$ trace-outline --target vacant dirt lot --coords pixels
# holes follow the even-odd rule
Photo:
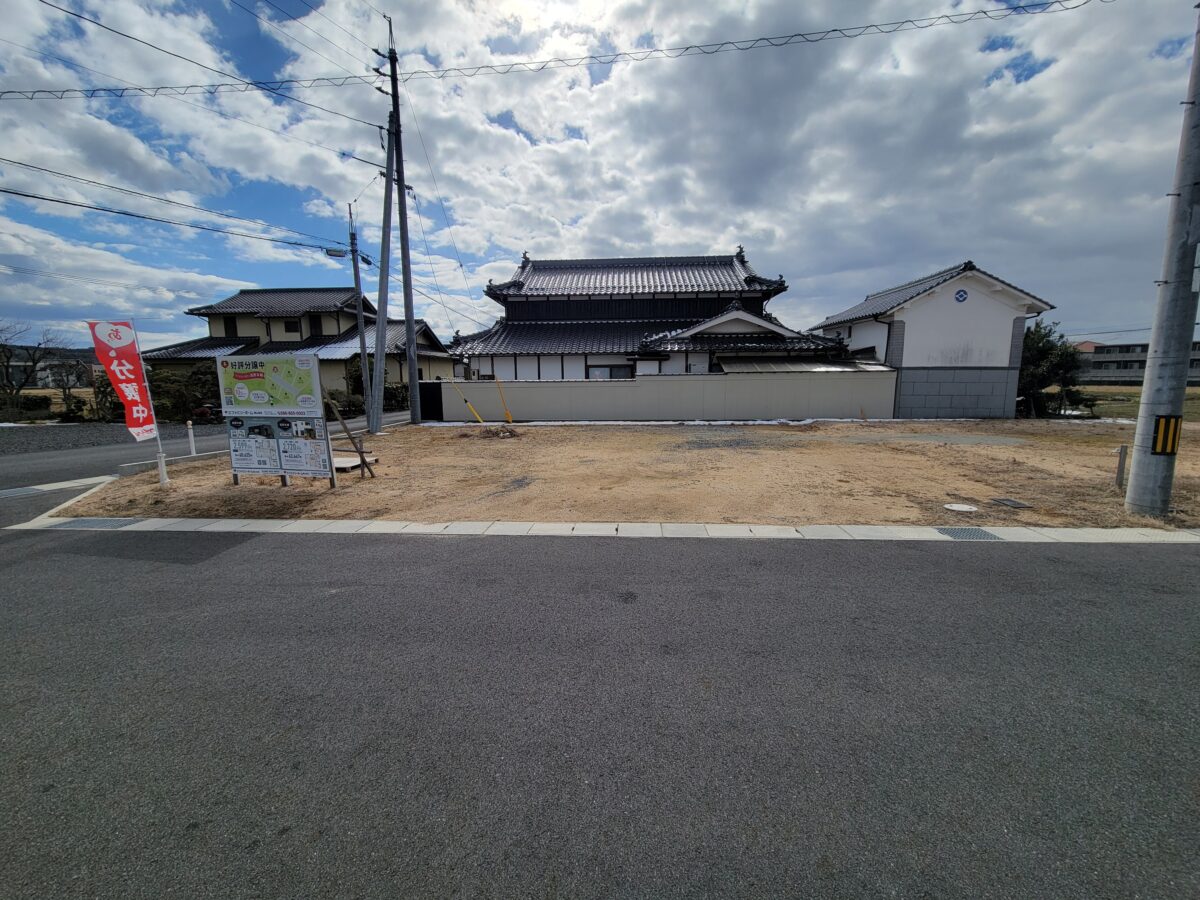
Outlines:
[[[520,427],[518,438],[485,439],[476,427],[404,427],[367,445],[381,457],[375,481],[345,475],[335,492],[324,482],[301,480],[284,489],[276,479],[244,479],[241,487],[232,486],[226,459],[179,468],[163,489],[152,472],[113,483],[69,510],[71,515],[282,518],[386,518],[426,522],[454,520],[645,521],[786,524],[1023,524],[1112,526],[1153,523],[1126,517],[1114,480],[1116,446],[1132,440],[1132,425],[1019,421],[986,423],[822,423],[792,426],[599,426]],[[1186,433],[1178,468],[1176,526],[1200,526],[1200,428]],[[990,503],[995,497],[1012,497],[1034,505],[1032,510],[1015,510]],[[977,514],[959,514],[942,508],[953,501],[979,506]]]

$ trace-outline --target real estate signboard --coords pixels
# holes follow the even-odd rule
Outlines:
[[[232,467],[235,474],[260,475],[291,475],[333,479],[331,444],[322,406],[318,359],[312,354],[282,354],[256,357],[219,357],[216,361],[223,413],[228,424]]]

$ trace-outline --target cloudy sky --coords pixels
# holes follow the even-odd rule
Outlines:
[[[1186,0],[1094,0],[1073,11],[754,51],[498,76],[410,80],[402,97],[407,175],[421,212],[410,211],[417,308],[445,337],[488,324],[500,309],[480,293],[489,278],[508,279],[522,251],[541,257],[731,253],[739,243],[762,275],[784,275],[791,287],[771,308],[790,326],[803,328],[875,291],[966,259],[1058,305],[1055,316],[1069,333],[1142,328],[1151,321],[1196,13]],[[258,92],[131,99],[0,100],[0,187],[319,245],[346,239],[346,204],[356,199],[365,253],[377,256],[382,208],[380,133],[389,101],[367,83],[296,92],[331,113]],[[246,80],[368,74],[387,32],[380,10],[394,16],[402,70],[409,71],[789,34],[1003,6],[995,0],[750,0],[583,2],[456,0],[54,0],[155,46]],[[135,316],[147,347],[204,334],[204,323],[182,311],[244,288],[351,284],[348,262],[306,248],[198,231],[0,194],[0,317],[60,328],[85,344],[84,319]],[[0,47],[0,89],[206,84],[230,79],[105,31],[34,0],[9,0]],[[21,162],[315,235],[314,240],[62,178],[15,164]],[[1099,339],[1144,339],[1148,329]]]

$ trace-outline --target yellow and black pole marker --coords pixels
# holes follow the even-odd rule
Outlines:
[[[484,421],[479,414],[454,381],[450,381],[451,386],[454,388],[468,408],[475,417],[479,424],[485,424]]]
[[[507,405],[502,388],[500,380],[494,377],[494,380],[498,390],[500,399],[505,413],[506,419],[509,424],[513,424],[513,417]]]
[[[1183,420],[1183,416],[1165,415],[1158,415],[1156,419],[1152,438],[1151,451],[1152,455],[1161,456],[1166,455],[1173,456],[1177,454],[1181,435]]]

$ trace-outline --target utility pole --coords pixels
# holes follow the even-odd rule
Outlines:
[[[374,425],[371,385],[367,353],[363,304],[365,299],[362,291],[356,231],[354,223],[352,204],[348,204],[349,226],[349,240],[356,296],[356,317],[360,351],[360,368],[363,394],[367,420],[367,431],[374,433],[378,432]]]
[[[1169,511],[1190,355],[1197,310],[1197,248],[1200,243],[1200,120],[1196,106],[1200,99],[1200,22],[1194,43],[1187,99],[1183,102],[1184,117],[1168,223],[1168,230],[1162,277],[1158,284],[1157,306],[1151,335],[1133,447],[1132,464],[1125,504],[1127,512],[1163,518]]]
[[[397,128],[395,115],[389,115],[385,181],[384,204],[379,272],[374,369],[372,381],[372,394],[370,405],[374,415],[374,434],[382,432],[382,408],[383,386],[386,370],[386,341],[392,210],[392,199],[394,176],[394,147]]]
[[[410,422],[417,425],[422,421],[420,407],[418,362],[415,335],[415,326],[407,215],[407,201],[399,107],[398,58],[395,48],[391,17],[387,17],[389,28],[389,41],[388,54],[392,121],[395,129],[394,151],[395,157],[394,164],[399,190],[399,209],[400,247],[404,304],[406,343],[407,378],[409,388]],[[376,50],[381,57],[385,55]],[[390,156],[388,162],[393,163]]]

